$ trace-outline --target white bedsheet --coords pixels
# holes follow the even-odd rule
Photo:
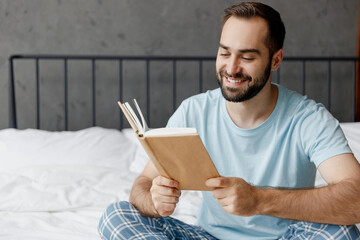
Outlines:
[[[111,202],[124,200],[128,200],[129,193],[133,182],[147,161],[147,157],[135,138],[131,130],[119,131],[96,127],[74,132],[58,132],[54,133],[38,130],[16,130],[12,129],[0,130],[0,239],[34,239],[38,240],[59,239],[90,239],[99,239],[96,228],[101,215],[104,210]],[[201,202],[201,196],[199,192],[184,191],[177,208],[173,216],[191,224],[196,223],[196,213]],[[360,157],[360,123],[341,124],[343,129],[356,156]],[[318,174],[317,184],[324,184]]]
[[[4,173],[0,173],[0,227],[0,238],[5,239],[10,239],[9,236],[16,236],[17,239],[99,239],[96,228],[102,212],[107,205],[114,201],[127,200],[131,186],[136,174],[115,169],[94,166],[78,165],[69,166],[57,165],[45,165],[43,166],[36,166],[19,169],[13,172]]]
[[[79,165],[67,166],[46,165],[23,168],[12,172],[0,173],[0,227],[0,239],[99,239],[96,228],[102,213],[107,205],[115,201],[128,200],[129,193],[133,182],[137,174],[129,171],[93,166]],[[195,223],[195,212],[200,200],[198,193],[192,192],[185,192],[181,198],[188,198],[179,205],[175,217],[190,223]]]
[[[47,239],[56,240],[72,239],[83,240],[96,240],[100,239],[96,230],[97,222],[101,215],[101,209],[95,208],[83,208],[83,209],[55,212],[10,212],[4,211],[0,212],[0,239],[13,240],[27,239],[28,240],[43,240]]]
[[[59,239],[99,239],[97,232],[97,224],[105,208],[114,201],[128,200],[131,187],[140,170],[130,171],[130,165],[134,162],[145,164],[148,159],[134,137],[134,133],[129,128],[122,132],[96,127],[75,132],[49,132],[31,129],[23,130],[6,129],[0,131],[0,239],[34,239],[38,240]],[[179,207],[173,216],[188,223],[195,223],[197,207],[201,202],[200,193],[192,192],[184,192]]]

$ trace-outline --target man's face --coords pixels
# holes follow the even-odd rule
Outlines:
[[[259,18],[243,19],[235,17],[230,17],[223,26],[216,63],[216,69],[218,81],[225,99],[234,102],[240,102],[248,100],[255,96],[261,91],[268,81],[271,71],[271,58],[269,58],[269,51],[265,44],[265,41],[268,31],[267,23],[263,19]]]

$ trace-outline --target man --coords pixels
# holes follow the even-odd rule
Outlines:
[[[270,7],[261,3],[245,2],[226,9],[223,19],[223,24],[216,64],[217,75],[220,88],[191,98],[184,101],[168,122],[168,127],[195,127],[202,139],[213,161],[222,177],[207,180],[206,185],[216,189],[211,192],[203,192],[203,200],[199,215],[199,226],[191,226],[169,217],[174,211],[180,195],[177,182],[160,176],[151,162],[147,164],[143,172],[135,182],[130,197],[130,203],[124,202],[112,204],[105,212],[99,226],[99,232],[103,239],[305,239],[360,239],[359,231],[353,224],[360,222],[360,167],[350,150],[338,123],[323,106],[281,86],[271,83],[271,72],[278,68],[283,58],[282,48],[285,34],[285,28],[278,13]],[[316,167],[329,185],[320,188],[313,189]]]

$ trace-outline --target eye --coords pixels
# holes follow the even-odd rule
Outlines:
[[[247,61],[251,61],[255,59],[253,58],[243,57],[242,59]]]
[[[220,56],[229,56],[231,54],[225,53],[220,53]]]

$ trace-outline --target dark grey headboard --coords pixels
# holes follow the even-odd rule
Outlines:
[[[86,105],[91,113],[86,118],[87,123],[85,127],[102,125],[98,119],[100,115],[102,119],[115,119],[116,124],[105,124],[105,127],[122,129],[125,125],[123,118],[116,106],[116,100],[128,101],[132,98],[140,98],[140,104],[145,114],[150,127],[158,127],[165,124],[168,118],[185,97],[217,87],[215,76],[215,57],[193,56],[180,57],[175,56],[107,56],[71,55],[12,55],[9,59],[9,127],[16,128],[32,127],[40,129],[44,128],[41,121],[46,114],[42,111],[50,104],[52,95],[42,86],[47,84],[46,75],[53,79],[53,88],[57,90],[57,95],[61,100],[57,105],[63,110],[55,109],[58,123],[52,130],[71,130],[78,127],[70,127],[71,111],[77,113],[78,105]],[[360,59],[355,57],[285,57],[280,69],[275,72],[272,80],[309,96],[324,104],[341,121],[360,121],[356,116],[359,115],[360,99],[355,90],[360,84],[356,80],[356,67]],[[19,124],[19,112],[26,111],[18,109],[17,104],[19,98],[24,98],[24,93],[33,89],[33,100],[29,99],[23,103],[23,109],[34,116],[33,126],[27,126],[23,123]],[[78,104],[69,101],[72,89],[72,79],[88,78],[87,83],[77,83],[76,95],[84,96],[88,101],[77,100]],[[111,65],[117,76],[108,77],[108,70],[99,75],[99,65],[107,65]],[[78,73],[71,77],[70,71],[75,72],[80,68],[75,66],[77,61],[89,66],[84,68],[87,73]],[[107,96],[109,92],[117,92],[107,104],[99,104],[99,98]],[[110,89],[100,91],[100,83],[104,82],[113,77],[115,82],[107,84]],[[100,110],[112,104],[110,114],[98,114]],[[339,97],[339,90],[342,85],[346,86],[345,96]],[[342,106],[346,107],[345,114],[338,111]],[[55,62],[57,66],[56,70],[50,65]],[[131,61],[138,66],[130,66]],[[48,97],[44,100],[43,97],[44,92]],[[85,97],[87,91],[91,97]],[[18,87],[23,92],[19,95]],[[36,85],[31,89],[30,84]],[[339,101],[343,102],[343,105],[339,105]],[[188,73],[193,72],[190,78]],[[60,91],[62,96],[58,96]],[[52,107],[47,107],[46,111]]]

